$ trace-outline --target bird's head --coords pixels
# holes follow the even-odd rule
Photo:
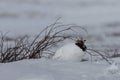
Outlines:
[[[86,40],[84,40],[80,39],[82,40],[77,40],[75,44],[79,47],[84,51],[86,51],[87,48],[85,44]]]

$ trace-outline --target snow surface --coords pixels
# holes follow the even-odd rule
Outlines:
[[[58,17],[63,17],[60,21],[66,24],[68,23],[71,24],[73,23],[82,26],[87,29],[88,33],[88,34],[83,35],[87,40],[87,46],[89,47],[106,49],[107,48],[116,48],[120,49],[120,0],[0,0],[0,31],[4,32],[9,32],[10,37],[11,36],[15,36],[28,34],[33,35],[37,34],[46,26],[54,22]],[[79,62],[59,61],[42,59],[36,60],[27,60],[10,63],[0,64],[0,80],[120,80],[120,63],[120,59],[118,58],[114,60],[119,64],[108,65],[104,61],[92,63],[88,61],[84,62]]]
[[[120,78],[120,71],[114,72],[116,73],[108,74],[108,68],[109,68],[114,65],[109,65],[103,62],[98,64],[99,63],[84,62],[73,62],[63,61],[59,61],[44,59],[35,59],[31,60],[26,60],[10,63],[0,64],[0,80],[119,80]],[[119,68],[120,70],[120,66],[119,64],[117,68]],[[112,68],[114,71],[114,67],[112,67]]]
[[[70,43],[65,45],[64,46],[57,50],[54,56],[53,55],[53,59],[57,60],[61,60],[74,61],[83,61],[81,60],[86,59],[87,61],[88,58],[84,56],[86,56],[84,51],[81,50],[83,49],[81,49],[76,45],[74,44],[76,43]]]
[[[119,72],[119,69],[117,64],[113,63],[110,67],[108,67],[106,72],[109,74],[114,74]]]

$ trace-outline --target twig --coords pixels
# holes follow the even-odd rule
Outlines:
[[[86,50],[92,51],[100,55],[104,60],[110,64],[112,64],[104,55],[97,51],[92,49],[88,49]],[[90,54],[90,53],[89,52],[89,54]]]

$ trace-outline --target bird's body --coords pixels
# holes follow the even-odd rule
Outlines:
[[[85,54],[83,50],[74,43],[70,43],[70,44],[65,45],[59,49],[58,49],[53,57],[53,59],[60,60],[73,61],[80,61],[84,58],[86,58],[84,56]]]

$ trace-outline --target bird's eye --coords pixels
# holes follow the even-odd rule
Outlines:
[[[86,40],[83,41],[86,42]]]

